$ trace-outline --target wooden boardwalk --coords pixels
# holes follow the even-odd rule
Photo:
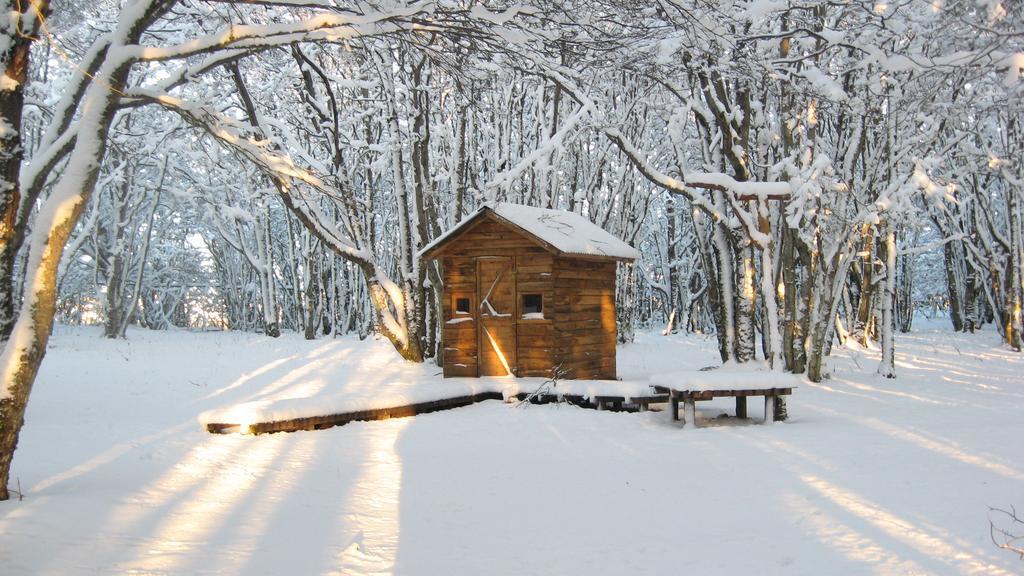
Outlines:
[[[320,430],[342,425],[355,421],[371,421],[405,417],[462,407],[488,400],[503,400],[502,392],[489,391],[480,393],[390,407],[284,420],[246,424],[244,431],[240,423],[207,423],[206,428],[209,433],[238,433],[259,434],[279,432],[291,432],[303,430]]]
[[[462,407],[488,400],[503,400],[503,393],[493,391],[390,407],[333,414],[244,424],[236,422],[206,423],[206,430],[211,433],[230,433],[259,434],[308,430],[320,430],[342,425],[355,421],[371,421],[405,417]],[[520,393],[516,397],[520,402],[528,399],[531,404],[565,403],[588,409],[635,412],[647,410],[650,403],[668,402],[668,394],[635,397],[615,396],[596,396],[589,398],[579,395],[537,394]]]

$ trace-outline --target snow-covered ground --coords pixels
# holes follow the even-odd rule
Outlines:
[[[254,436],[205,434],[197,423],[199,413],[245,402],[357,394],[401,380],[428,386],[440,378],[438,367],[407,365],[383,343],[346,339],[305,342],[291,334],[276,340],[248,334],[130,332],[128,341],[104,341],[94,329],[58,328],[31,401],[13,472],[26,498],[0,504],[0,574],[583,574],[1024,574],[1024,562],[991,544],[986,506],[1024,505],[1024,358],[1002,349],[995,334],[952,335],[935,326],[898,340],[898,380],[875,377],[876,356],[872,351],[837,350],[832,380],[801,386],[789,401],[790,422],[773,426],[739,425],[716,416],[733,408],[727,399],[698,404],[702,429],[683,431],[663,413],[608,413],[557,405],[517,407],[495,401],[413,418],[353,424],[324,431]],[[620,376],[640,381],[652,373],[715,364],[714,343],[698,338],[643,336],[619,352]]]

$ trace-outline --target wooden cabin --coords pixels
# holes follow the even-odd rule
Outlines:
[[[443,372],[445,377],[503,376],[507,375],[551,377],[553,367],[560,366],[568,379],[616,379],[616,262],[633,262],[639,255],[636,250],[577,213],[496,202],[482,207],[419,252],[424,259],[441,259],[443,272]]]

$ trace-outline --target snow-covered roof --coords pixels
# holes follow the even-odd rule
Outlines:
[[[450,230],[432,241],[419,252],[420,257],[426,256],[457,235],[473,222],[489,212],[553,248],[562,254],[604,258],[633,261],[639,258],[639,253],[626,243],[580,215],[569,211],[546,209],[508,203],[487,203],[466,217]]]

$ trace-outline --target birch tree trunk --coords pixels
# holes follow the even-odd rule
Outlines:
[[[896,240],[896,235],[892,222],[884,226],[885,246],[885,283],[881,301],[882,319],[879,328],[882,351],[881,362],[878,369],[878,373],[887,378],[895,378],[894,353],[895,316],[894,311],[896,296],[897,257]]]
[[[1018,182],[1011,182],[1008,187],[1008,212],[1010,227],[1010,239],[1011,249],[1009,261],[1008,280],[1009,286],[1005,319],[1005,330],[1006,340],[1013,349],[1019,352],[1022,348],[1022,298],[1022,259],[1024,259],[1024,233],[1022,233],[1022,218],[1020,201],[1021,187]]]
[[[756,272],[753,260],[753,248],[748,245],[741,247],[735,247],[734,257],[737,264],[737,270],[736,274],[737,288],[735,298],[735,322],[736,344],[735,360],[741,363],[755,360],[756,335],[754,323],[754,318],[756,299],[754,276]]]

